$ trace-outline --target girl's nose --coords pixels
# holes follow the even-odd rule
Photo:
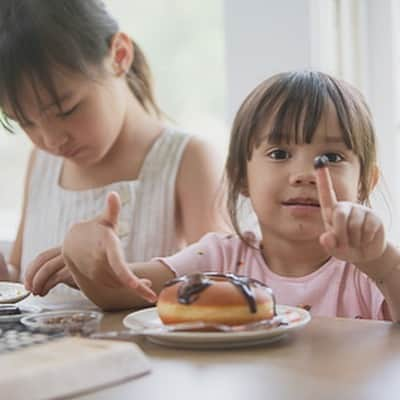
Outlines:
[[[316,184],[316,180],[315,175],[313,171],[308,171],[310,172],[303,171],[305,172],[298,172],[290,176],[290,184],[293,185],[314,185]]]
[[[68,135],[60,131],[60,127],[55,124],[52,124],[47,121],[43,121],[40,127],[41,138],[43,142],[47,149],[51,151],[57,152],[67,143],[68,139]]]
[[[58,134],[54,132],[53,133],[43,134],[42,137],[43,142],[47,148],[51,151],[57,152],[61,149],[63,145],[65,145],[68,140],[68,136]]]

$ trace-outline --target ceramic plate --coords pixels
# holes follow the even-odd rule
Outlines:
[[[277,305],[277,311],[280,316],[282,314],[288,317],[289,323],[278,327],[242,332],[163,332],[146,335],[147,339],[154,343],[166,346],[178,348],[217,349],[253,346],[272,342],[280,339],[289,332],[303,327],[310,321],[311,317],[309,313],[305,310],[300,308],[281,305]],[[155,328],[162,326],[156,308],[151,308],[134,312],[126,316],[123,322],[124,326],[130,329],[138,331],[148,327]]]
[[[30,292],[25,289],[24,285],[20,283],[8,282],[0,281],[0,304],[9,303],[15,303],[29,296]]]

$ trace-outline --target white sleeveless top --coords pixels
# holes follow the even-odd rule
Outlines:
[[[120,193],[122,207],[120,216],[118,233],[128,262],[147,261],[156,256],[165,256],[173,254],[179,249],[176,232],[175,187],[177,173],[185,147],[190,139],[189,135],[167,128],[152,146],[145,158],[137,180],[116,182],[103,187],[80,191],[70,191],[60,187],[59,182],[63,159],[38,150],[31,175],[23,238],[21,269],[21,277],[23,277],[29,264],[42,252],[54,247],[61,246],[66,233],[73,223],[92,218],[100,213],[104,209],[106,196],[111,190]],[[84,294],[63,284],[59,284],[44,297],[34,296],[34,302],[47,308],[64,308],[94,306]]]

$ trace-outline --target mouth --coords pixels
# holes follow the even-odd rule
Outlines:
[[[80,151],[80,149],[72,149],[70,150],[64,151],[59,153],[59,156],[66,158],[72,158],[77,155]]]
[[[320,206],[319,201],[315,199],[311,198],[302,198],[298,197],[300,198],[293,198],[282,202],[282,205],[290,207],[308,207],[319,208]]]

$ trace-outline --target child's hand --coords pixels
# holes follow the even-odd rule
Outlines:
[[[359,265],[365,263],[378,259],[383,253],[387,245],[384,227],[379,217],[375,215],[371,209],[355,203],[337,201],[328,168],[327,166],[316,169],[317,185],[321,210],[325,228],[325,232],[320,237],[320,243],[326,250],[328,254],[340,259]]]
[[[128,265],[125,261],[121,244],[116,232],[120,210],[120,200],[117,194],[113,192],[108,195],[106,210],[98,217],[92,220],[73,225],[65,237],[63,249],[63,255],[68,267],[70,268],[73,274],[80,274],[98,283],[107,287],[116,288],[126,287],[134,289],[138,295],[151,302],[156,299],[156,294],[150,289],[151,283],[149,280],[140,278],[133,274]]]
[[[36,295],[44,296],[55,286],[60,283],[64,283],[74,288],[78,288],[69,269],[65,265],[64,259],[61,253],[61,247],[57,247],[48,250],[42,253],[38,256],[35,259],[29,266],[26,273],[24,283],[26,288]]]

